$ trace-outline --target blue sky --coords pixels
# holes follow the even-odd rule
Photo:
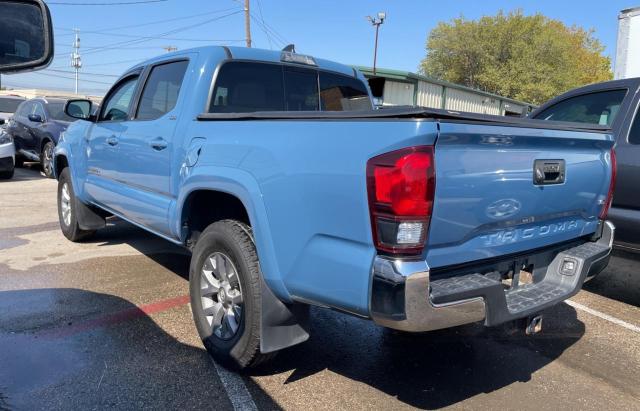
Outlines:
[[[296,43],[298,52],[356,65],[372,65],[374,30],[364,17],[384,10],[388,17],[380,32],[378,67],[415,71],[425,53],[424,44],[429,31],[440,21],[447,21],[461,15],[471,19],[494,14],[501,9],[506,11],[521,8],[527,15],[539,12],[569,24],[595,29],[595,36],[603,42],[612,58],[615,53],[618,11],[639,4],[640,0],[578,1],[543,0],[520,2],[497,0],[472,1],[394,0],[305,0],[291,1],[269,0],[252,0],[252,34],[255,47],[280,49],[284,42]],[[50,4],[55,32],[56,57],[50,68],[44,72],[2,76],[2,86],[50,88],[72,91],[74,81],[64,77],[72,77],[69,56],[73,37],[71,28],[80,28],[83,62],[80,79],[80,93],[104,93],[117,75],[136,62],[163,53],[163,46],[175,46],[181,49],[208,44],[244,45],[244,20],[241,2],[232,0],[170,0],[158,3],[112,6],[86,6],[53,4],[57,2],[78,3],[104,3],[110,0],[50,0]],[[262,20],[272,30],[268,37],[262,25]]]

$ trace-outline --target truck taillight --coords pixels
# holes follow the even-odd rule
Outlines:
[[[616,157],[615,150],[612,148],[610,152],[610,159],[612,171],[611,172],[611,176],[609,188],[605,202],[603,205],[599,218],[603,220],[607,218],[608,212],[612,204],[615,187],[617,168]]]
[[[426,241],[433,205],[435,186],[434,154],[432,146],[415,146],[387,153],[374,157],[367,162],[367,182],[369,203],[374,243],[378,250],[385,253],[400,255],[414,255],[422,253]]]

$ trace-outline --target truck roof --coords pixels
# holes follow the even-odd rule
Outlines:
[[[237,60],[282,63],[281,57],[283,52],[280,50],[272,50],[231,46],[205,46],[201,47],[186,49],[160,55],[142,62],[131,67],[128,71],[135,68],[159,61],[166,60],[167,58],[176,57],[190,53],[200,53],[205,54],[214,52],[218,53],[222,50],[230,57],[229,60]],[[349,66],[320,58],[313,57],[319,69],[331,71],[351,76],[353,76],[355,72],[353,68]],[[304,53],[295,53],[299,55]],[[303,64],[295,64],[303,66]]]

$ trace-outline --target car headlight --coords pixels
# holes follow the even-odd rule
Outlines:
[[[5,131],[0,131],[0,145],[11,143],[13,143],[13,138],[9,135],[4,132]]]

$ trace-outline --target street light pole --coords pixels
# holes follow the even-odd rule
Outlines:
[[[386,18],[386,12],[379,12],[376,17],[367,16],[367,18],[375,28],[375,39],[374,50],[373,71],[373,75],[377,74],[376,73],[377,55],[378,42],[379,28],[384,22]]]

